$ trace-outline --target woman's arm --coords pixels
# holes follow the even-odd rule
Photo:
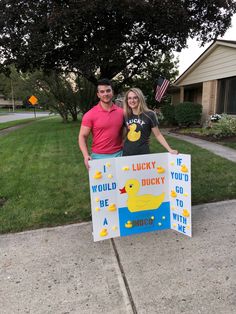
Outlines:
[[[164,137],[161,133],[158,127],[154,127],[153,129],[152,127],[152,131],[155,137],[159,142],[169,153],[174,154],[178,154],[178,151],[177,150],[173,150],[169,145]]]

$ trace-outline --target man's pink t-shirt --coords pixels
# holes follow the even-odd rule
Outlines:
[[[86,113],[84,115],[82,119],[82,126],[85,126],[91,128],[92,136],[93,137],[92,144],[92,152],[99,154],[111,154],[117,152],[122,149],[122,137],[123,115],[123,109],[113,104],[109,111],[104,110],[99,103],[91,109]]]

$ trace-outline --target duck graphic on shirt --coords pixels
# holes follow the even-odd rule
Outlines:
[[[128,140],[132,142],[138,141],[139,140],[141,135],[141,131],[136,131],[137,127],[137,125],[135,124],[130,124],[129,127],[129,131],[127,135]]]

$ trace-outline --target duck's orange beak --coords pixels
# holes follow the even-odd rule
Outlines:
[[[124,186],[122,189],[118,189],[120,190],[120,194],[122,194],[126,193],[126,190]]]

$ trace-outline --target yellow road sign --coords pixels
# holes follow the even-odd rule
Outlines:
[[[38,99],[33,95],[27,100],[29,101],[31,105],[36,105],[38,101]]]

